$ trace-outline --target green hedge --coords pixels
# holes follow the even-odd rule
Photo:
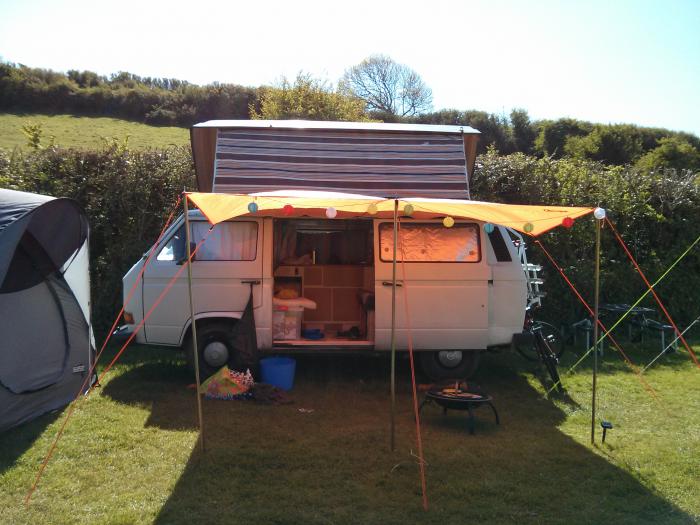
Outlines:
[[[92,289],[94,322],[98,331],[108,327],[121,304],[121,278],[157,237],[164,220],[184,187],[193,188],[193,167],[189,147],[160,150],[134,151],[114,145],[103,150],[91,151],[52,148],[10,153],[0,151],[0,186],[38,193],[76,198],[86,210],[91,224]],[[478,158],[472,187],[474,199],[502,202],[605,207],[650,279],[656,279],[700,233],[700,188],[697,175],[690,172],[640,170],[576,159],[535,158],[519,153],[503,156],[490,151]],[[592,301],[594,231],[591,217],[578,219],[572,229],[560,228],[543,236],[542,240],[588,300]],[[696,248],[659,286],[658,291],[680,323],[686,323],[700,313],[700,248]],[[604,302],[632,302],[646,289],[607,228],[603,233],[602,277]],[[543,315],[555,322],[566,323],[584,316],[582,308],[536,247],[530,246],[529,258],[546,266],[546,297]],[[653,299],[647,299],[644,304],[653,306]]]
[[[491,151],[479,158],[472,185],[473,197],[477,199],[511,203],[586,206],[602,206],[608,210],[608,214],[651,283],[700,235],[700,175],[690,171],[662,170],[642,170],[621,166],[608,166],[597,162],[568,158],[559,159],[530,157],[520,154],[500,156]],[[593,219],[589,216],[577,220],[571,229],[559,228],[542,236],[541,240],[590,304],[593,304],[594,233]],[[606,225],[601,237],[601,302],[632,303],[647,289]],[[700,247],[696,247],[659,285],[656,291],[668,306],[673,316],[682,324],[700,315]],[[568,323],[584,316],[584,310],[537,246],[531,245],[528,251],[529,258],[545,267],[547,297],[544,302],[544,315],[554,322]],[[642,305],[656,307],[653,298],[649,295]]]
[[[93,307],[93,321],[98,335],[109,327],[121,304],[122,291],[121,278],[157,237],[164,221],[184,187],[193,190],[194,170],[189,147],[174,147],[163,150],[132,151],[115,146],[98,151],[93,151],[52,148],[24,153],[17,149],[11,154],[0,150],[0,187],[76,199],[86,211],[90,225],[91,276]]]

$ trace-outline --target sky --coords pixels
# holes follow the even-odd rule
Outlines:
[[[700,133],[700,0],[478,1],[385,1],[321,2],[302,0],[273,1],[88,0],[0,0],[0,60],[56,70],[85,69],[104,74],[127,71],[143,76],[178,78],[202,85],[216,81],[255,86],[277,82],[283,77],[293,79],[301,70],[336,84],[344,70],[372,54],[383,53],[415,70],[433,90],[433,108],[475,109],[507,115],[512,108],[525,108],[533,119],[569,117],[604,123],[624,122]]]

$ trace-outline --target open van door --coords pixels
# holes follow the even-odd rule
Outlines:
[[[488,286],[491,271],[481,251],[481,225],[473,222],[457,222],[449,229],[439,221],[423,221],[402,219],[399,226],[399,245],[397,250],[396,335],[398,349],[407,349],[405,293],[407,293],[414,350],[466,350],[485,349],[488,341]],[[376,311],[375,348],[381,350],[389,349],[391,344],[391,319],[393,222],[385,220],[375,220],[375,281]]]
[[[193,298],[196,319],[209,318],[231,319],[240,318],[249,300],[252,286],[256,324],[259,336],[258,341],[259,345],[265,344],[265,330],[270,331],[269,316],[265,315],[263,285],[263,219],[246,219],[223,222],[215,226],[197,252],[192,264]],[[187,276],[186,271],[181,274],[161,303],[152,313],[145,326],[146,342],[153,344],[179,345],[189,324],[190,315]],[[181,217],[179,222],[156,248],[156,255],[144,273],[143,286],[143,301],[144,313],[149,310],[186,259],[184,222]],[[198,243],[206,235],[211,225],[199,217],[190,217],[191,243]]]

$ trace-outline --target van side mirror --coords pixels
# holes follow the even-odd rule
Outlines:
[[[197,244],[193,242],[190,242],[190,251],[192,254],[192,261],[194,262],[196,259],[196,253],[194,253],[195,250],[197,246]],[[185,252],[177,262],[176,264],[179,265],[183,265],[187,260],[187,255]]]

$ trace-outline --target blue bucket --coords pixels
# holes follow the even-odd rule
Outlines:
[[[294,381],[296,362],[294,359],[287,357],[269,357],[260,360],[260,367],[262,382],[272,385],[284,390],[288,391],[292,389]]]

